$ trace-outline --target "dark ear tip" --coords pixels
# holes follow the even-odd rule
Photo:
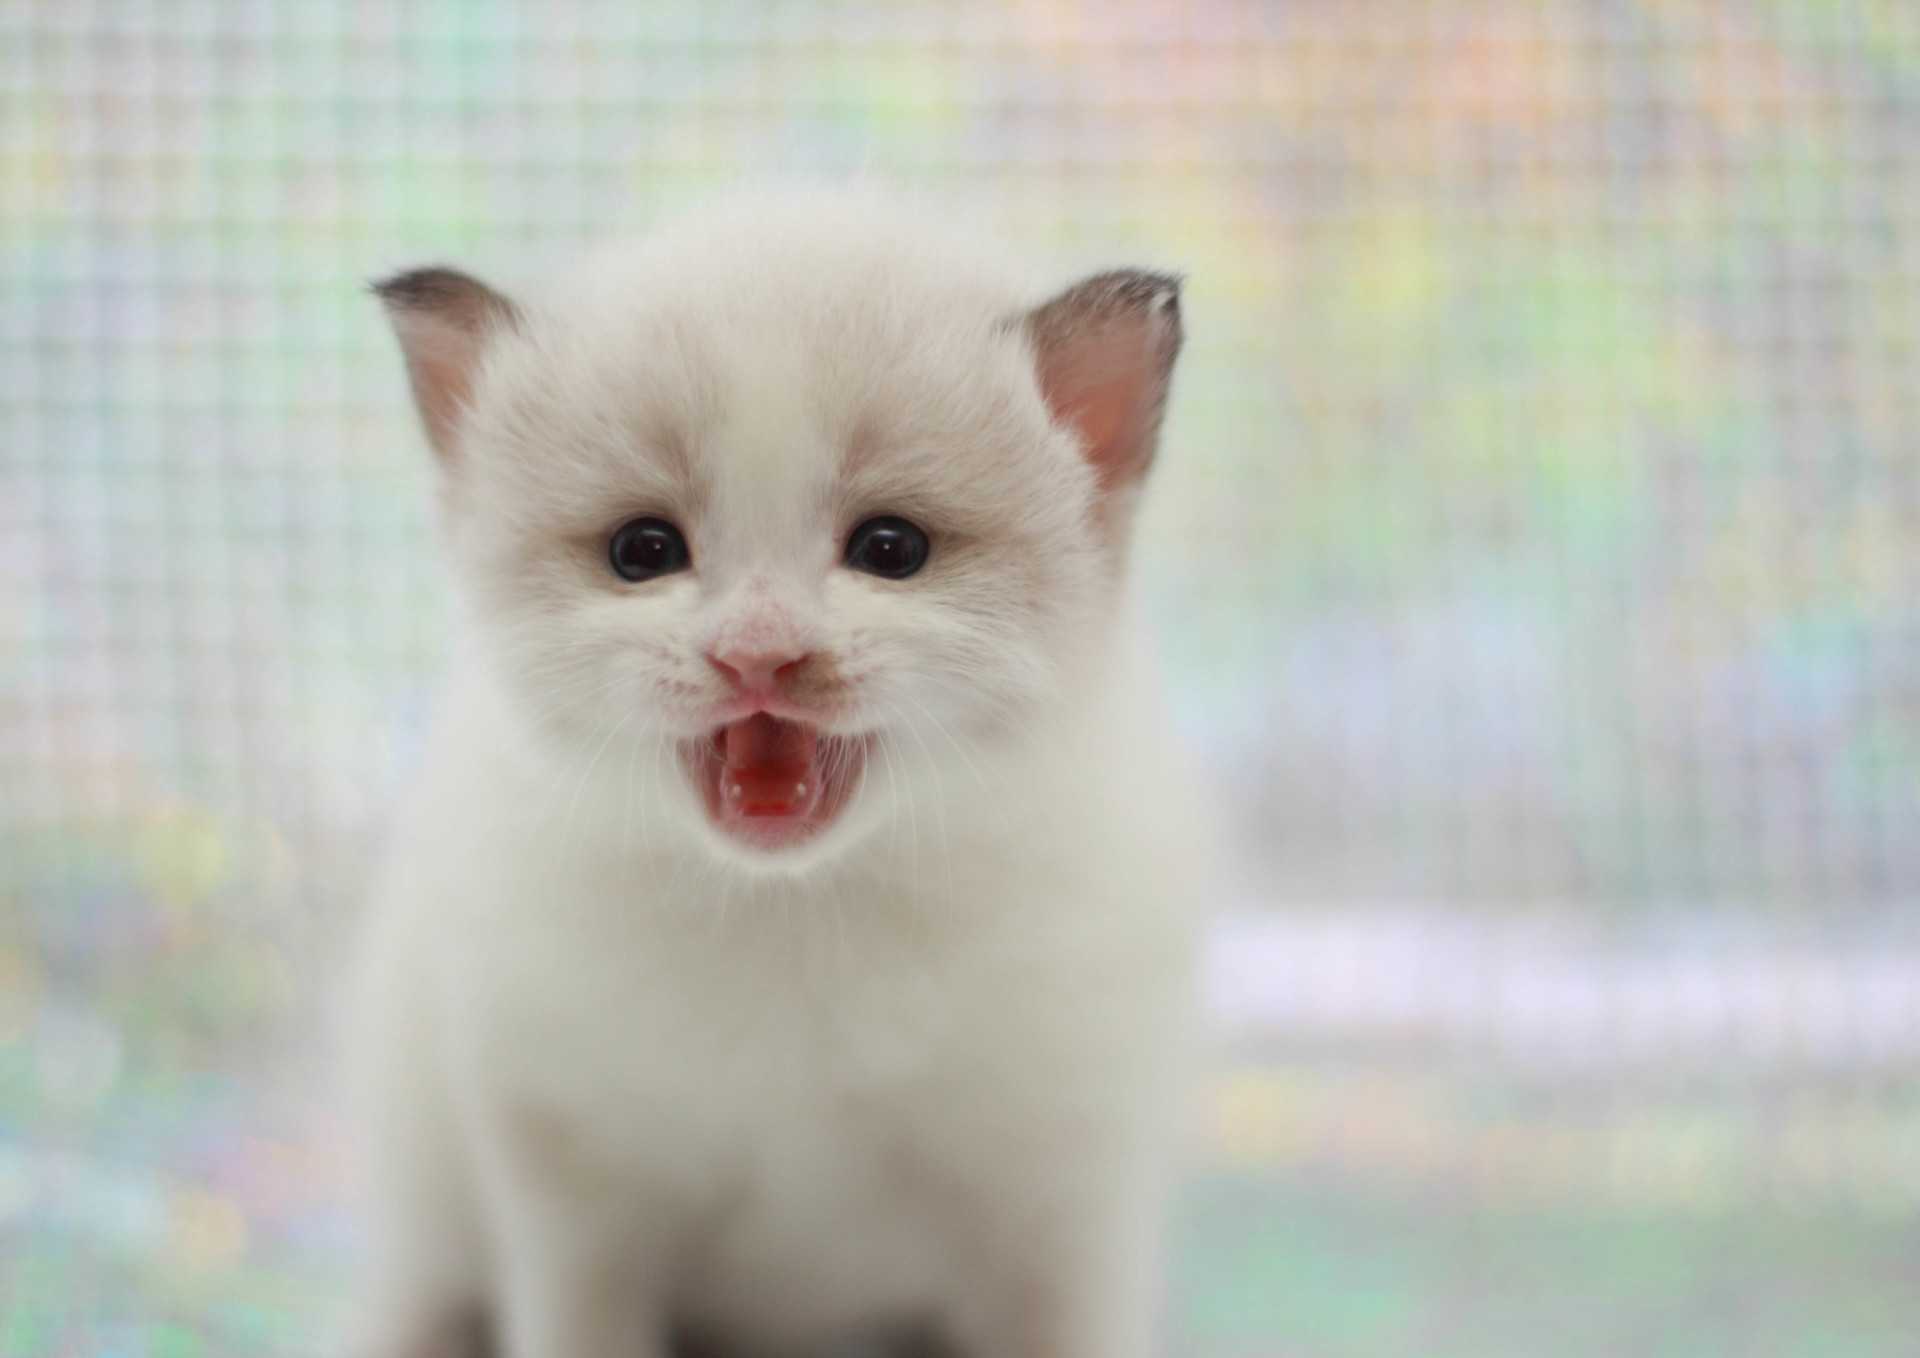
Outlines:
[[[401,272],[369,284],[369,290],[388,306],[400,309],[429,309],[471,297],[484,289],[484,285],[467,275],[445,266],[428,266]]]
[[[1143,300],[1146,306],[1177,325],[1180,320],[1182,309],[1182,294],[1185,276],[1178,273],[1165,272],[1161,273],[1147,273],[1143,275],[1143,287],[1147,294]]]
[[[1180,315],[1183,291],[1186,277],[1183,273],[1163,273],[1154,275],[1159,291],[1158,305],[1162,310],[1175,317]]]
[[[1185,274],[1140,270],[1126,275],[1121,290],[1124,304],[1158,318],[1174,344],[1178,345],[1183,322],[1181,301]]]
[[[1059,299],[1083,314],[1129,312],[1159,314],[1177,321],[1180,315],[1181,292],[1186,278],[1182,273],[1141,269],[1119,269],[1096,275],[1084,281]]]

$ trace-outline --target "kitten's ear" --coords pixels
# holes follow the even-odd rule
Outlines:
[[[1139,482],[1153,461],[1173,367],[1182,339],[1179,300],[1180,279],[1175,275],[1126,270],[1102,273],[1082,281],[1029,314],[1025,324],[1035,352],[1041,391],[1055,418],[1076,431],[1104,492]]]
[[[480,358],[495,331],[519,324],[519,311],[509,299],[470,276],[448,268],[430,267],[405,272],[374,284],[372,289],[384,304],[403,353],[415,401],[432,446],[443,462],[452,463],[458,418],[471,396]]]

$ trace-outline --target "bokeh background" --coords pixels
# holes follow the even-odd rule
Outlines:
[[[1181,1212],[1169,1351],[1184,1355],[1910,1355],[1920,1351],[1920,234],[1920,7],[1911,0],[1228,0],[1144,3],[321,3],[0,1],[0,1357],[318,1354],[350,1244],[314,1023],[386,809],[412,763],[445,635],[446,598],[431,555],[429,470],[366,278],[408,262],[523,263],[636,227],[698,194],[760,175],[888,179],[977,205],[1020,251],[1186,268],[1192,331],[1142,559],[1186,725],[1223,787],[1244,863],[1209,950],[1209,996],[1225,1054],[1193,1117],[1204,1159]]]

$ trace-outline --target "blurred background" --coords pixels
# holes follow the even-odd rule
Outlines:
[[[388,806],[413,762],[446,632],[446,596],[432,557],[429,466],[367,278],[409,262],[522,263],[644,224],[697,194],[759,175],[886,179],[978,202],[1017,250],[1187,269],[1191,333],[1142,555],[1188,731],[1223,785],[1244,864],[1209,948],[1208,997],[1225,1055],[1193,1114],[1203,1160],[1180,1214],[1170,1352],[1185,1355],[1910,1355],[1920,1351],[1920,248],[1920,7],[1911,0],[1203,0],[1185,6],[1099,3],[320,3],[0,2],[0,1358],[318,1354],[350,1242],[313,1024]]]

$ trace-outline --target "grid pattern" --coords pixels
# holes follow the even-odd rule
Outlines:
[[[8,820],[136,812],[157,794],[264,812],[297,837],[355,832],[385,799],[393,751],[439,639],[421,480],[387,338],[354,282],[394,262],[561,252],[755,169],[832,177],[862,170],[989,196],[1019,239],[1115,259],[1151,255],[1191,270],[1195,329],[1148,557],[1197,728],[1296,894],[1793,902],[1899,898],[1920,882],[1920,633],[1913,602],[1920,547],[1914,382],[1920,116],[1913,16],[1904,6],[1564,4],[1197,6],[1181,14],[890,7],[544,6],[537,19],[499,6],[42,6],[6,20],[5,484],[8,521]]]
[[[1252,913],[1222,931],[1212,984],[1235,1064],[1200,1113],[1220,1174],[1197,1191],[1178,1322],[1191,1353],[1534,1353],[1543,1327],[1584,1351],[1900,1352],[1919,1321],[1894,1261],[1916,1248],[1920,937],[1900,911],[1920,890],[1920,9],[1907,0],[1196,0],[1196,4],[404,3],[33,0],[0,6],[0,1261],[0,1354],[310,1352],[340,1244],[326,1131],[287,1064],[432,698],[446,596],[431,553],[430,484],[390,340],[359,282],[390,268],[444,257],[478,269],[574,249],[743,177],[866,175],[978,197],[1023,249],[1187,270],[1192,333],[1141,554],[1188,728],[1228,793]]]

